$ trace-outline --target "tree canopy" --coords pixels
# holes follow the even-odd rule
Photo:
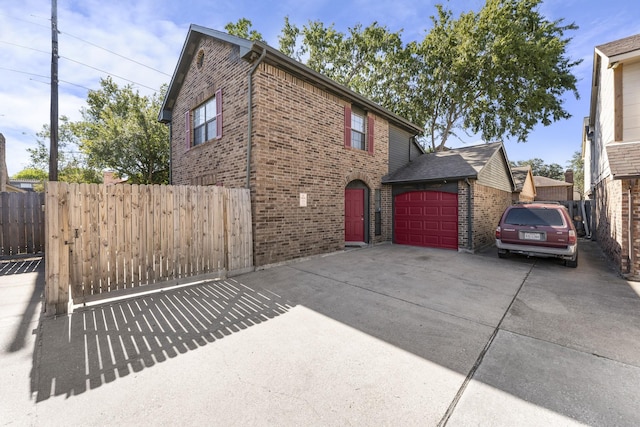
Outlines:
[[[59,180],[64,182],[89,183],[102,183],[101,171],[88,165],[84,154],[79,151],[78,140],[72,129],[73,125],[67,116],[62,116],[60,120],[58,140],[58,156]],[[12,177],[16,179],[36,179],[43,182],[48,179],[49,157],[49,150],[48,143],[50,136],[49,125],[44,124],[40,132],[36,133],[36,147],[27,149],[30,157],[30,162],[27,168],[20,171]]]
[[[563,25],[563,20],[549,21],[538,9],[543,0],[488,0],[479,12],[464,12],[456,18],[451,10],[441,5],[436,6],[437,14],[431,18],[432,27],[422,41],[402,42],[402,31],[393,32],[375,22],[366,27],[358,24],[343,33],[318,21],[311,21],[299,28],[286,17],[279,41],[282,52],[413,122],[424,126],[424,136],[431,150],[442,150],[451,137],[462,139],[460,132],[470,135],[480,135],[485,142],[513,137],[524,142],[537,123],[547,124],[571,117],[563,106],[563,96],[568,92],[578,97],[576,86],[577,80],[572,71],[581,61],[568,58],[566,51],[570,38],[565,35],[578,28],[574,23]],[[251,29],[251,21],[243,19],[224,27],[238,35],[250,38],[260,35]]]
[[[114,170],[120,177],[127,178],[128,182],[140,184],[167,183],[169,175],[169,159],[170,149],[168,128],[156,120],[166,88],[166,84],[159,93],[150,97],[142,96],[129,85],[120,88],[111,78],[101,79],[101,89],[88,92],[87,107],[81,110],[83,120],[72,124],[72,130],[79,140],[79,148],[87,157],[88,164],[93,167]]]
[[[532,174],[535,176],[542,176],[554,179],[563,181],[565,176],[563,167],[556,163],[546,164],[543,159],[537,158],[526,160],[522,160],[515,162],[511,161],[511,166],[514,167],[530,166],[532,170]]]

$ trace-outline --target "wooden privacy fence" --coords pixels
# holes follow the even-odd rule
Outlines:
[[[46,249],[46,270],[45,309],[48,314],[67,313],[70,295],[74,304],[202,279],[225,276],[251,270],[253,266],[251,209],[249,190],[207,186],[189,186],[72,184],[48,181],[45,186]]]
[[[0,256],[8,256],[41,253],[44,249],[45,234],[44,225],[44,213],[42,207],[44,203],[44,194],[35,192],[17,193],[1,192],[0,197]]]

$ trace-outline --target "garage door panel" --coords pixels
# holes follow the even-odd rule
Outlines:
[[[395,243],[420,246],[458,249],[458,202],[457,194],[434,191],[413,191],[394,197],[395,210],[394,223]]]

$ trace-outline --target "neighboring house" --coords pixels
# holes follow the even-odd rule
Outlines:
[[[584,132],[583,152],[585,167],[585,190],[596,206],[592,218],[593,233],[603,249],[611,258],[622,273],[637,277],[640,272],[640,218],[637,213],[640,208],[640,33],[633,36],[596,46],[594,53],[590,111]]]
[[[515,189],[512,195],[513,202],[531,202],[535,200],[536,194],[536,189],[532,173],[531,166],[524,166],[520,167],[515,167],[511,168]]]
[[[20,189],[20,192],[24,192],[35,191],[35,186],[42,183],[42,181],[31,179],[9,179],[9,185],[16,189]]]
[[[414,138],[422,129],[261,42],[253,42],[211,29],[191,25],[158,119],[171,125],[171,184],[218,185],[249,188],[251,195],[255,266],[277,263],[296,258],[335,251],[352,244],[369,244],[392,240],[392,186],[382,184],[382,177],[402,167],[423,153]]]
[[[501,142],[497,142],[425,154],[404,167],[384,177],[382,183],[392,185],[394,228],[394,242],[399,243],[473,251],[495,243],[495,229],[505,208],[511,204],[514,184],[505,148]]]
[[[128,180],[117,177],[116,172],[112,171],[103,171],[103,184],[106,185],[113,185],[128,182],[126,181]]]
[[[538,201],[566,201],[573,200],[574,195],[573,172],[568,170],[565,174],[565,181],[562,181],[542,176],[533,176],[534,183],[536,191],[535,200]]]

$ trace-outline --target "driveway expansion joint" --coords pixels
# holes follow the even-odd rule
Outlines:
[[[500,329],[503,322],[517,298],[523,287],[533,270],[537,262],[534,262],[529,269],[497,325],[494,329],[489,339],[470,370],[444,415],[438,424],[438,427],[445,427],[447,424],[466,388],[473,378],[477,370],[480,366],[485,356],[492,344]]]

